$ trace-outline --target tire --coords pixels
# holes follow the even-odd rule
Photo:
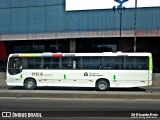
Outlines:
[[[37,85],[35,80],[30,78],[26,80],[24,84],[25,89],[30,90],[32,90],[36,89]]]
[[[97,81],[96,85],[96,89],[100,91],[104,91],[108,89],[109,89],[110,86],[108,81],[104,79],[101,79]]]

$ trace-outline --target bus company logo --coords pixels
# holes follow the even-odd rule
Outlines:
[[[88,73],[86,72],[85,71],[84,76],[88,76]]]
[[[2,112],[2,117],[11,117],[11,112]]]

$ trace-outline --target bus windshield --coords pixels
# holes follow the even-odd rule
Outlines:
[[[22,61],[21,63],[21,58],[12,57],[9,59],[8,70],[9,74],[14,75],[19,74],[22,70],[22,63],[21,65]]]

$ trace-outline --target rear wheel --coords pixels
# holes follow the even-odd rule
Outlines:
[[[104,79],[101,79],[97,81],[96,85],[96,89],[100,91],[104,91],[108,89],[109,89],[110,86],[108,81]]]
[[[31,78],[30,78],[26,80],[25,79],[24,85],[25,89],[29,90],[33,90],[36,89],[37,85],[35,80]]]

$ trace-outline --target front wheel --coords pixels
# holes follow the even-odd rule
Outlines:
[[[36,89],[37,85],[35,80],[30,78],[26,80],[24,84],[25,89],[30,90],[32,90]]]
[[[104,79],[101,79],[97,81],[96,85],[96,89],[100,91],[104,91],[108,89],[109,89],[110,86],[108,81]]]

